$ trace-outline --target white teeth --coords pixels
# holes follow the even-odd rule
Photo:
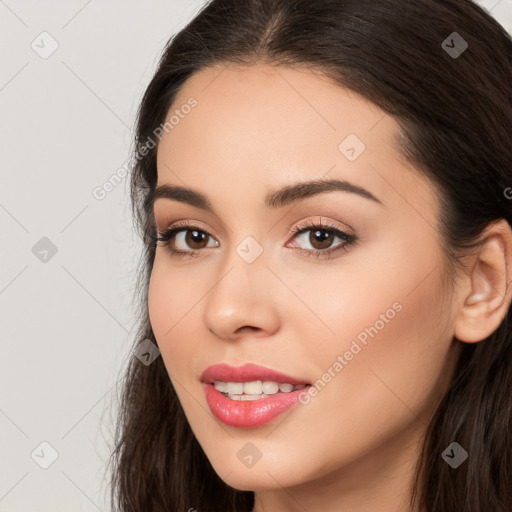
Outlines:
[[[294,385],[287,383],[279,383],[272,381],[264,381],[258,380],[243,383],[237,382],[229,382],[215,381],[214,386],[217,390],[228,395],[231,398],[235,400],[254,400],[258,399],[281,392],[287,393],[293,391],[304,388],[305,384]]]
[[[243,391],[245,394],[252,395],[260,395],[262,392],[262,381],[260,380],[256,380],[258,381],[247,382],[243,384]]]
[[[267,395],[257,394],[242,394],[244,395],[239,395],[239,399],[242,401],[246,401],[255,400],[262,398]]]
[[[226,392],[229,394],[242,394],[244,389],[244,383],[234,382],[230,382],[226,383]]]
[[[223,392],[227,392],[227,383],[218,381],[214,381],[214,386],[218,391]]]
[[[231,395],[227,395],[230,399],[240,401],[249,401],[258,400],[262,398],[264,398],[269,395],[261,394],[251,395],[249,394]]]
[[[278,383],[270,381],[264,381],[262,385],[262,387],[263,393],[268,394],[274,394],[278,392],[279,391],[279,387]]]

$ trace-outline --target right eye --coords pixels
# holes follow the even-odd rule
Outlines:
[[[158,233],[157,241],[165,242],[165,246],[173,256],[199,256],[198,252],[207,246],[202,245],[204,241],[211,237],[208,233],[196,226],[190,225],[181,225],[171,227],[162,233]],[[182,243],[185,249],[176,249],[175,246],[177,241]],[[191,251],[186,249],[187,245],[193,249]],[[193,248],[198,243],[200,247]]]

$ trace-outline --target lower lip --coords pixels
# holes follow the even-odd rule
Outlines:
[[[225,396],[211,384],[203,383],[207,402],[212,412],[216,418],[226,425],[241,428],[255,428],[266,424],[282,413],[298,403],[301,393],[307,393],[307,387],[287,393],[281,392],[260,399],[243,401],[233,400]]]

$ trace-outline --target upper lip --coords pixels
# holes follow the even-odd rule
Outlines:
[[[250,382],[259,380],[264,381],[273,381],[279,383],[288,383],[294,385],[305,384],[309,384],[307,381],[299,379],[293,377],[272,369],[250,363],[239,366],[234,366],[224,363],[210,366],[201,375],[200,380],[205,383],[210,384],[215,381],[228,382]]]

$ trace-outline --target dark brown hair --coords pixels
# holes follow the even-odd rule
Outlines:
[[[496,219],[512,220],[511,202],[503,193],[512,183],[512,38],[494,18],[470,0],[285,0],[214,0],[206,4],[191,22],[169,40],[157,69],[143,97],[138,113],[134,152],[154,137],[154,130],[163,123],[182,84],[197,71],[215,64],[249,65],[259,63],[317,70],[379,106],[399,123],[403,134],[399,145],[402,155],[436,186],[440,196],[439,227],[450,277],[460,264],[460,257],[478,245],[483,229]],[[411,500],[429,512],[510,512],[512,508],[512,428],[511,417],[512,373],[511,310],[498,328],[486,341],[463,345],[453,380],[429,425],[417,471],[417,485],[411,491]],[[132,356],[126,370],[119,395],[120,409],[111,460],[113,509],[125,512],[196,511],[239,512],[253,509],[254,493],[230,488],[216,474],[192,432],[160,356],[148,367]],[[145,247],[138,271],[139,327],[134,341],[136,346],[147,338],[156,342],[148,317],[147,290],[155,253],[155,224],[146,199],[157,184],[156,146],[135,161],[131,178],[132,211]],[[467,460],[454,470],[441,458],[441,452],[455,440],[470,454]],[[459,56],[449,52],[450,46],[461,49],[459,36],[469,45]]]

